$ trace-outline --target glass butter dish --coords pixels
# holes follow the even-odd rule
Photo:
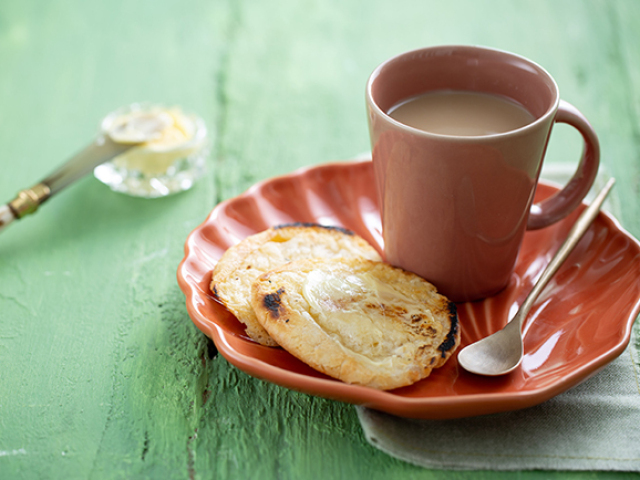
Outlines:
[[[114,142],[122,144],[136,144],[121,154],[95,168],[94,173],[95,177],[115,191],[138,197],[153,198],[165,196],[189,189],[198,178],[204,173],[206,157],[209,149],[206,126],[202,119],[192,114],[185,114],[179,107],[167,108],[159,105],[145,104],[133,104],[117,110],[106,116],[101,123],[101,133],[111,138]]]

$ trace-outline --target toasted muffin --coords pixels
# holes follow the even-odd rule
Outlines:
[[[248,237],[226,251],[215,267],[212,276],[211,289],[215,295],[239,321],[246,325],[246,334],[261,345],[273,346],[278,345],[268,334],[258,321],[250,304],[251,286],[255,279],[264,273],[294,260],[310,258],[362,257],[372,259],[380,259],[375,249],[362,238],[348,230],[336,227],[329,227],[312,224],[292,224],[274,227],[260,233]]]
[[[409,385],[430,375],[432,369],[442,366],[461,343],[455,304],[437,292],[435,287],[421,277],[385,263],[358,258],[347,259],[309,259],[292,262],[262,275],[255,281],[252,291],[252,305],[259,321],[272,338],[290,353],[316,370],[351,384],[357,384],[385,390]]]

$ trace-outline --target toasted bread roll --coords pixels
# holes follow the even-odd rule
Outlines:
[[[328,227],[311,224],[294,224],[275,227],[249,237],[227,250],[215,267],[212,276],[211,289],[217,298],[236,316],[238,320],[246,325],[246,332],[252,339],[261,344],[271,346],[277,345],[260,324],[256,318],[250,304],[251,286],[254,280],[263,273],[294,260],[305,258],[363,257],[373,259],[380,259],[376,250],[363,239],[352,232],[338,227]]]
[[[416,275],[381,262],[357,259],[302,260],[290,263],[260,276],[252,287],[252,305],[258,319],[272,338],[293,355],[317,370],[347,383],[363,385],[386,390],[408,385],[428,376],[433,369],[443,365],[459,345],[460,336],[455,305],[438,293],[433,285]]]

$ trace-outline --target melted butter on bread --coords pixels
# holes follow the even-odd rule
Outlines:
[[[310,313],[321,328],[331,335],[339,338],[339,343],[350,350],[358,351],[357,345],[367,344],[371,348],[357,352],[375,362],[389,361],[389,355],[407,355],[412,348],[411,339],[415,335],[416,325],[427,316],[430,325],[426,330],[435,339],[443,327],[434,321],[432,312],[425,309],[423,304],[368,272],[343,275],[331,270],[313,270],[306,277],[302,287],[302,292],[310,307]]]

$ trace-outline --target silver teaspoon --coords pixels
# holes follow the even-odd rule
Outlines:
[[[536,299],[582,237],[598,214],[602,205],[616,180],[611,178],[589,206],[580,216],[573,226],[566,239],[549,263],[514,317],[504,328],[462,349],[458,355],[458,362],[465,370],[479,375],[492,376],[498,376],[514,371],[520,364],[524,354],[522,328],[524,321]]]

